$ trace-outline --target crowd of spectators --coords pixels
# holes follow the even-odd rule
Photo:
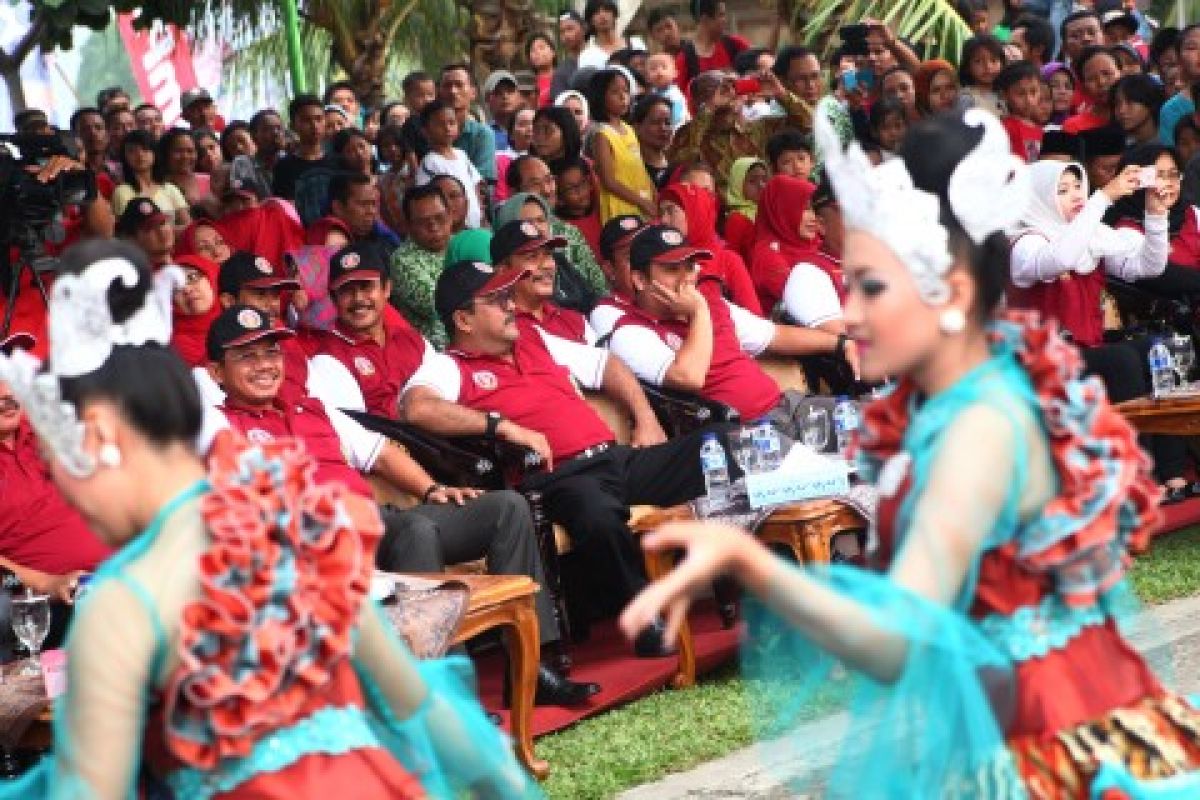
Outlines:
[[[345,408],[401,420],[439,436],[483,435],[530,447],[547,467],[529,480],[586,565],[567,588],[594,614],[617,609],[646,583],[629,523],[630,504],[684,502],[702,493],[698,434],[667,438],[642,387],[664,387],[730,405],[746,420],[768,417],[789,436],[806,395],[776,383],[755,360],[765,353],[800,359],[827,379],[809,391],[855,392],[857,352],[842,320],[841,220],[812,139],[814,116],[825,115],[845,146],[856,141],[876,164],[891,161],[908,128],[931,115],[974,107],[1001,117],[1015,155],[1035,164],[1031,210],[1013,240],[1010,301],[1058,317],[1117,401],[1147,393],[1145,340],[1106,333],[1101,308],[1108,275],[1172,297],[1200,292],[1200,129],[1193,100],[1200,83],[1200,27],[1156,28],[1135,8],[1083,2],[1057,25],[1014,0],[999,21],[981,3],[960,5],[973,33],[954,62],[930,57],[874,19],[845,26],[830,57],[793,43],[773,52],[729,31],[725,2],[691,0],[689,17],[656,8],[645,21],[645,37],[619,30],[614,0],[589,0],[583,13],[562,13],[554,36],[536,34],[523,47],[528,71],[481,74],[464,62],[406,74],[393,101],[364,108],[348,81],[233,120],[202,87],[183,95],[183,123],[165,130],[161,112],[117,87],[69,119],[78,164],[95,175],[99,197],[64,220],[67,240],[116,236],[141,249],[152,266],[179,265],[186,277],[175,296],[175,350],[193,369],[208,411],[208,433],[231,426],[253,441],[293,435],[305,441],[325,475],[371,496],[370,475],[420,500],[413,511],[383,510],[387,533],[376,560],[387,569],[429,572],[456,561],[485,557],[493,570],[544,577],[521,495],[442,486],[404,452],[343,414]],[[54,591],[57,579],[94,567],[104,552],[81,544],[80,521],[56,500],[14,403],[0,388],[0,560],[30,584]],[[1159,437],[1147,442],[1172,501],[1188,495],[1186,453],[1178,440]],[[14,331],[32,335],[4,344],[44,351],[44,306],[32,284],[17,296]],[[580,389],[608,394],[632,422],[626,445],[582,397]],[[597,687],[570,683],[545,667],[540,701],[582,703]],[[47,114],[35,109],[16,115],[21,133],[52,133]],[[662,655],[662,626],[651,626],[635,644],[639,656]],[[550,603],[539,598],[543,644],[560,636]]]

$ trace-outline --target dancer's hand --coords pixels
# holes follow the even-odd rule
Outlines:
[[[723,524],[696,522],[678,522],[666,524],[643,539],[643,549],[652,552],[683,549],[686,557],[668,575],[650,585],[635,597],[623,612],[619,621],[623,632],[631,640],[662,615],[666,620],[665,642],[673,644],[694,596],[717,577],[727,572],[737,572],[736,564],[739,554],[749,548],[762,547],[742,529]]]

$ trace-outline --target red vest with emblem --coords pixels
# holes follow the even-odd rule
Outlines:
[[[567,459],[594,445],[614,440],[614,434],[580,394],[573,383],[569,370],[555,362],[536,331],[523,331],[515,345],[510,359],[450,349],[446,352],[458,365],[462,377],[458,403],[472,409],[497,412],[521,426],[542,433],[547,439],[556,462]]]
[[[713,354],[700,395],[704,398],[726,404],[737,410],[744,421],[759,419],[778,404],[781,394],[778,384],[749,356],[742,350],[728,305],[721,296],[719,286],[711,281],[702,281],[698,287],[709,307],[713,329]],[[653,331],[675,352],[679,349],[687,335],[689,324],[678,320],[657,320],[638,308],[632,308],[614,326],[614,332],[628,325],[645,327]]]
[[[562,308],[552,303],[544,303],[541,319],[526,311],[517,311],[516,318],[524,336],[526,329],[540,328],[549,334],[581,344],[588,344],[585,335],[586,325],[585,318],[578,311]]]
[[[369,337],[347,331],[339,325],[321,336],[320,351],[336,358],[346,366],[359,383],[368,412],[390,418],[396,418],[396,405],[400,391],[422,362],[426,345],[423,337],[404,320],[398,319],[385,319],[385,345],[381,346]]]
[[[319,482],[341,482],[349,491],[373,499],[372,488],[359,472],[350,466],[342,452],[341,443],[322,403],[315,398],[307,397],[284,400],[281,396],[272,408],[262,410],[245,408],[228,402],[221,409],[231,426],[242,433],[249,441],[257,443],[290,437],[301,441],[317,465],[315,478]]]
[[[1076,343],[1086,347],[1094,347],[1103,344],[1104,322],[1101,296],[1106,284],[1106,275],[1102,264],[1089,274],[1083,275],[1073,272],[1065,273],[1056,280],[1049,282],[1040,281],[1028,288],[1020,288],[1010,283],[1007,294],[1009,305],[1014,308],[1036,310],[1046,317],[1056,319],[1066,330],[1070,331]]]

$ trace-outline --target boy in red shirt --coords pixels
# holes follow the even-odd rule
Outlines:
[[[1030,61],[1019,61],[1005,66],[995,80],[993,86],[1003,102],[1008,113],[1002,120],[1002,124],[1008,134],[1013,153],[1028,163],[1038,161],[1044,129],[1035,122],[1042,90],[1040,73]]]

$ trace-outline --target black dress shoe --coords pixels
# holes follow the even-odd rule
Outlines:
[[[638,634],[633,645],[636,656],[643,658],[656,658],[670,656],[676,652],[675,648],[667,645],[664,640],[666,626],[664,621],[657,620]]]
[[[562,676],[546,665],[540,663],[538,670],[534,704],[541,706],[552,705],[566,707],[574,707],[582,705],[601,690],[600,685],[593,682],[574,682]],[[505,707],[511,708],[511,699],[510,682],[506,680],[504,696]]]

